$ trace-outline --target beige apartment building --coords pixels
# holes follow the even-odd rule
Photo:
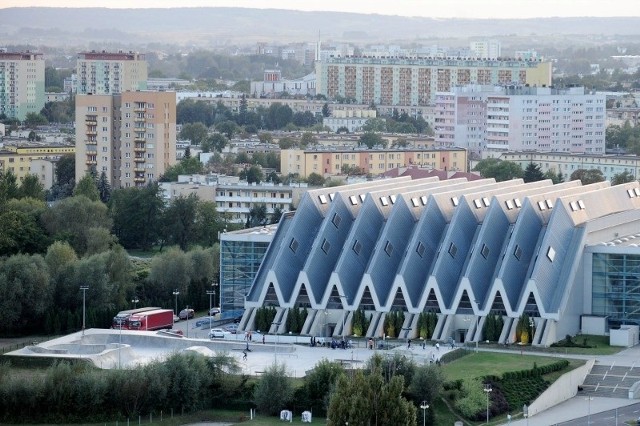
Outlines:
[[[297,173],[300,177],[305,178],[314,173],[326,176],[341,174],[343,166],[356,167],[364,174],[378,175],[395,168],[406,167],[412,165],[446,171],[467,171],[467,151],[461,148],[440,149],[436,148],[414,149],[370,149],[348,148],[344,149],[332,148],[323,149],[305,150],[293,149],[281,151],[281,172],[284,176]]]
[[[132,52],[124,52],[112,53],[104,51],[98,52],[97,51],[78,53],[77,64],[77,94],[99,94],[97,95],[119,93],[127,91],[146,90],[148,72],[147,63],[143,54]]]
[[[77,95],[76,100],[76,182],[92,169],[98,174],[105,173],[113,188],[122,188],[146,185],[150,182],[157,181],[169,166],[176,164],[176,92],[137,91],[111,95]]]
[[[39,113],[45,105],[45,63],[43,54],[30,52],[8,52],[0,51],[0,114],[4,114],[8,117],[23,121],[28,113]]]

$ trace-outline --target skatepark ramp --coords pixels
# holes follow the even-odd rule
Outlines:
[[[587,375],[584,382],[579,389],[579,394],[587,396],[594,396],[616,398],[628,398],[629,392],[636,382],[640,382],[640,367],[633,367],[609,365],[595,365]]]

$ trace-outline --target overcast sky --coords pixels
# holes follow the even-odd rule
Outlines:
[[[0,8],[36,6],[45,7],[97,7],[120,8],[180,7],[217,6],[290,9],[312,11],[334,11],[442,18],[513,18],[591,16],[609,17],[614,16],[640,16],[640,0],[618,0],[614,1],[598,0],[391,0],[214,0],[72,0],[0,0]]]

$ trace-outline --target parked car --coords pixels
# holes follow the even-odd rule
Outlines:
[[[175,322],[179,322],[180,321],[180,317],[179,316],[174,314],[173,318],[174,322],[175,324]]]
[[[209,309],[209,315],[212,316],[213,316],[220,313],[220,308],[214,308],[216,307]]]
[[[179,314],[179,318],[182,320],[190,319],[193,318],[195,313],[193,309],[188,308],[184,308],[186,309],[181,310]]]
[[[215,323],[216,319],[212,317],[203,317],[198,319],[197,319],[195,323],[195,327],[200,327],[204,325],[208,325],[211,323]]]
[[[220,328],[214,328],[210,330],[209,334],[209,338],[223,338],[230,333]]]
[[[236,334],[237,333],[238,325],[236,324],[228,324],[222,327],[223,329],[224,330],[232,334]]]

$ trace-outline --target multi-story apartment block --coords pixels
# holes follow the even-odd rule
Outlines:
[[[263,81],[252,81],[250,84],[250,93],[255,97],[270,97],[284,93],[291,95],[315,96],[316,76],[313,72],[301,78],[291,80],[283,79],[279,69],[264,70]]]
[[[545,87],[510,86],[496,87],[470,85],[437,94],[436,101],[435,127],[436,141],[444,146],[460,146],[477,153],[487,150],[499,152],[513,150],[553,151],[596,154],[605,152],[605,95],[587,93],[583,87],[560,89]]]
[[[128,91],[145,90],[147,86],[147,64],[143,54],[131,52],[124,52],[112,53],[104,51],[100,52],[93,51],[78,54],[77,65],[77,94],[113,94]]]
[[[305,188],[282,185],[275,185],[271,183],[255,184],[249,184],[246,182],[242,182],[235,184],[227,184],[221,183],[216,186],[215,195],[216,210],[225,216],[223,218],[231,223],[245,223],[252,209],[260,204],[265,204],[268,216],[273,214],[278,208],[281,212],[291,211],[293,207],[294,197],[294,191],[298,198]]]
[[[0,114],[23,121],[28,113],[39,113],[45,105],[45,62],[42,53],[24,52],[2,52],[0,54]]]
[[[501,50],[501,43],[497,40],[493,40],[474,41],[470,42],[470,50],[472,54],[476,57],[485,59],[489,58],[493,59],[502,57]]]
[[[548,62],[505,59],[449,58],[404,58],[330,57],[316,64],[316,92],[333,99],[339,96],[355,99],[359,103],[382,105],[430,105],[435,102],[436,92],[448,91],[455,86],[471,84],[525,84],[542,86],[551,84],[551,64]]]
[[[413,165],[440,170],[455,171],[467,171],[467,155],[466,150],[459,148],[440,149],[432,148],[417,149],[413,148],[401,149],[373,149],[351,148],[341,149],[334,147],[317,147],[316,149],[304,150],[293,149],[281,151],[281,173],[285,175],[297,173],[301,177],[307,177],[312,173],[323,175],[337,175],[342,173],[343,166],[356,168],[365,174],[379,175],[393,169]]]
[[[75,153],[75,146],[68,144],[44,144],[35,142],[26,144],[14,145],[5,144],[0,153],[0,170],[5,171],[11,171],[16,177],[19,183],[27,174],[36,174],[44,185],[48,183],[42,180],[42,176],[37,170],[32,167],[33,163],[37,160],[58,160],[62,155]]]
[[[524,169],[525,169],[530,162],[539,165],[542,172],[552,171],[557,174],[562,173],[565,181],[568,180],[573,172],[580,169],[596,169],[601,171],[605,179],[611,181],[615,175],[619,175],[625,173],[630,173],[636,180],[640,171],[640,157],[633,155],[607,155],[579,154],[552,152],[530,152],[518,151],[516,152],[507,152],[495,155],[496,158],[517,163]]]
[[[323,125],[331,130],[331,131],[336,132],[340,129],[345,129],[350,133],[362,131],[363,127],[369,119],[376,118],[376,110],[369,109],[357,110],[342,110],[334,109],[330,117],[323,117]]]
[[[153,181],[157,181],[169,166],[176,163],[176,100],[175,92],[157,92],[137,91],[111,95],[77,95],[76,100],[76,180],[81,179],[92,167],[99,174],[104,172],[114,188],[144,186]]]

